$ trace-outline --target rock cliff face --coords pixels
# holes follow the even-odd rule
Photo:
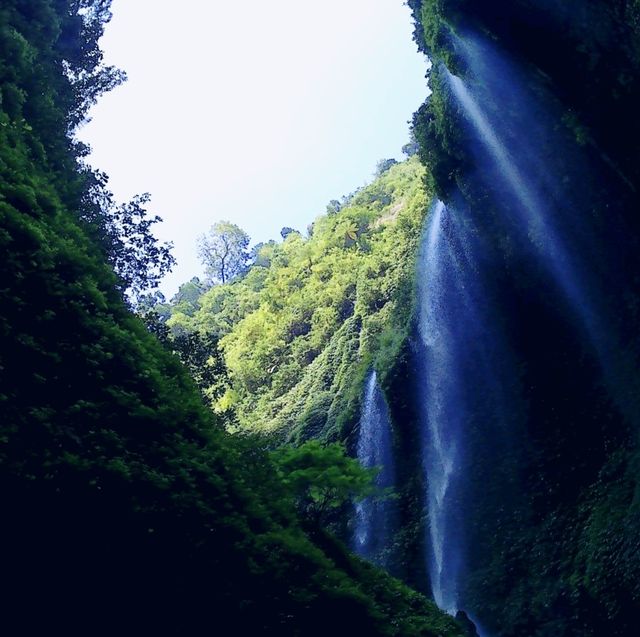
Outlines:
[[[640,596],[640,514],[638,496],[638,331],[640,132],[637,113],[640,109],[639,5],[635,2],[473,1],[410,2],[416,18],[416,40],[433,61],[430,82],[433,93],[416,114],[414,123],[423,158],[444,207],[435,207],[426,229],[417,289],[425,315],[417,317],[412,349],[397,371],[414,379],[408,402],[406,384],[394,395],[392,373],[386,389],[397,429],[408,431],[421,443],[429,532],[424,534],[432,592],[449,611],[464,609],[487,635],[632,635]]]

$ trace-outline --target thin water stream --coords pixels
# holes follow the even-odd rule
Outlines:
[[[381,490],[392,488],[395,482],[392,429],[386,401],[377,381],[376,371],[371,371],[366,380],[362,406],[357,447],[357,456],[362,465],[368,468],[379,467],[380,470],[376,478],[376,484]],[[384,566],[385,560],[385,551],[388,547],[393,529],[393,506],[389,500],[370,497],[355,504],[355,524],[353,542],[355,552],[365,558]]]

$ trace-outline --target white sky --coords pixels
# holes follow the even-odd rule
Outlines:
[[[149,211],[164,218],[155,235],[174,242],[178,265],[161,288],[171,296],[181,283],[201,273],[195,239],[216,221],[228,219],[244,228],[255,242],[277,238],[283,225],[303,230],[329,203],[370,180],[378,159],[401,156],[401,146],[408,141],[408,121],[426,96],[426,62],[413,45],[410,12],[401,0],[325,0],[313,3],[289,0],[113,0],[113,18],[102,41],[107,62],[126,70],[130,81],[104,97],[91,113],[92,120],[78,135],[93,147],[92,164],[111,175],[110,187],[121,201],[143,191],[153,194]]]

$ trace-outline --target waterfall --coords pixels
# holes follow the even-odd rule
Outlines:
[[[479,433],[490,442],[492,452],[505,457],[512,451],[511,442],[522,412],[518,397],[516,367],[503,340],[499,318],[492,315],[476,262],[477,246],[465,230],[454,208],[437,201],[429,215],[418,262],[418,332],[422,355],[419,368],[421,392],[420,403],[423,438],[423,462],[427,487],[428,528],[426,541],[431,589],[436,605],[454,616],[461,610],[468,612],[463,592],[468,552],[468,510],[473,504],[470,441]]]
[[[391,427],[387,404],[377,381],[376,371],[371,371],[367,378],[364,391],[357,447],[357,456],[362,465],[368,468],[379,467],[380,471],[376,478],[376,485],[381,489],[393,488],[395,481]],[[354,551],[361,556],[384,566],[393,527],[393,507],[390,501],[369,497],[357,503],[355,507],[355,524],[353,542]]]
[[[428,443],[425,458],[425,468],[427,473],[429,526],[431,557],[429,569],[434,600],[440,608],[452,614],[458,610],[458,574],[460,563],[460,549],[454,536],[453,520],[449,507],[452,483],[460,478],[459,435],[461,409],[456,413],[451,413],[450,405],[463,397],[456,395],[455,354],[443,299],[447,273],[445,272],[446,248],[441,242],[443,216],[445,209],[443,202],[437,202],[433,211],[426,238],[426,249],[421,260],[427,279],[420,287],[420,305],[419,330],[428,356],[424,406],[426,419]]]
[[[451,34],[455,46],[471,73],[471,82],[475,79],[480,85],[477,96],[469,84],[443,67],[444,76],[477,141],[476,155],[494,162],[496,183],[490,184],[498,203],[496,209],[515,218],[502,220],[510,233],[523,237],[548,273],[549,283],[559,289],[599,362],[605,384],[622,413],[632,422],[639,420],[640,405],[637,396],[639,387],[625,393],[621,379],[635,378],[635,364],[622,354],[624,350],[613,327],[618,309],[602,303],[607,296],[605,281],[610,274],[616,255],[611,253],[598,257],[604,247],[594,239],[598,236],[585,212],[589,207],[590,184],[584,182],[579,187],[563,185],[550,168],[550,147],[555,155],[570,157],[573,171],[587,180],[588,172],[584,159],[558,131],[557,122],[561,117],[551,102],[538,98],[526,87],[517,70],[486,42],[469,34],[462,36]],[[504,114],[505,105],[518,105],[518,115]],[[490,107],[498,110],[492,118]]]
[[[525,213],[522,219],[524,227],[529,229],[529,233],[534,239],[536,247],[542,254],[545,263],[575,309],[594,344],[598,346],[602,330],[593,311],[591,302],[577,275],[577,267],[572,261],[570,253],[560,240],[555,229],[552,225],[542,198],[523,175],[518,166],[470,91],[461,79],[445,70],[445,75],[454,95],[462,107],[469,121],[476,131],[478,138],[496,163],[501,175],[512,195],[520,204],[520,210]]]

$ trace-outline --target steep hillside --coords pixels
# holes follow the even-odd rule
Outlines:
[[[224,285],[216,285],[197,299],[197,310],[188,314],[176,303],[167,324],[177,333],[194,331],[217,337],[229,372],[230,387],[218,402],[218,408],[235,408],[241,428],[277,433],[298,441],[314,436],[326,439],[346,438],[357,417],[364,376],[372,365],[384,371],[398,354],[408,334],[414,303],[415,258],[429,199],[424,184],[424,171],[416,157],[391,167],[368,186],[353,195],[341,210],[317,218],[307,239],[297,232],[290,232],[282,242],[264,246],[246,275]]]
[[[249,441],[234,439],[222,432],[182,367],[128,310],[122,296],[123,283],[105,262],[111,248],[106,211],[92,206],[93,216],[87,214],[88,187],[94,182],[78,163],[84,150],[67,137],[96,96],[120,80],[115,70],[102,67],[97,42],[108,16],[109,2],[5,1],[0,9],[0,236],[3,258],[0,267],[0,474],[2,486],[3,537],[2,548],[3,612],[0,621],[3,634],[221,634],[231,626],[236,634],[309,636],[358,630],[370,635],[460,635],[459,629],[419,595],[347,554],[344,548],[317,530],[312,542],[295,515],[291,495],[278,478],[269,458]]]

